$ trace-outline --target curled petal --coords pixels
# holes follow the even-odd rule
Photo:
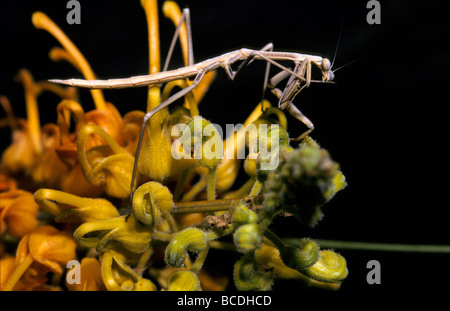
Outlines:
[[[266,291],[271,289],[273,282],[273,273],[269,271],[264,270],[262,266],[252,257],[248,256],[244,256],[236,262],[234,268],[234,279],[237,290],[248,291],[253,290],[262,291]]]
[[[132,210],[136,218],[147,226],[155,226],[160,222],[160,218],[162,217],[171,210],[174,204],[172,194],[168,188],[157,182],[147,182],[139,187],[134,193],[133,196]]]
[[[289,246],[284,247],[281,251],[281,257],[283,261],[287,266],[295,269],[301,272],[304,269],[310,267],[318,261],[319,257],[319,249],[318,245],[314,241],[307,239],[301,239],[299,247]]]
[[[107,194],[114,197],[123,198],[129,196],[129,186],[131,182],[131,176],[133,169],[134,159],[127,151],[122,148],[103,130],[99,126],[93,125],[87,125],[82,128],[78,134],[77,145],[78,158],[85,177],[91,184],[98,186],[102,186]],[[92,148],[87,152],[85,150],[85,144],[88,137],[93,133],[97,134],[106,141],[107,145],[96,146]],[[93,158],[90,162],[89,157]]]
[[[295,279],[300,280],[311,286],[323,288],[324,289],[335,290],[339,288],[341,284],[340,282],[333,283],[327,282],[320,282],[310,278],[296,270],[289,267],[285,265],[280,256],[278,248],[264,244],[263,244],[261,248],[255,251],[255,258],[259,264],[273,271],[274,275],[278,278],[285,279]]]
[[[125,256],[118,252],[111,250],[103,252],[101,258],[101,273],[104,284],[107,290],[112,291],[155,291],[157,288],[150,280],[143,278],[136,274],[125,262]]]
[[[94,199],[88,198],[84,198],[61,191],[50,189],[39,189],[34,194],[35,200],[41,208],[56,216],[55,221],[58,222],[79,223],[102,220],[103,220],[120,216],[117,210],[108,200],[98,198]]]
[[[191,227],[185,229],[181,231],[173,238],[169,244],[166,249],[165,256],[165,260],[168,265],[174,267],[180,267],[184,264],[186,257],[187,252],[190,251],[196,253],[198,253],[205,249],[207,245],[207,240],[204,231],[196,228]]]
[[[137,253],[141,253],[148,249],[151,238],[151,233],[149,229],[136,220],[133,215],[128,216],[123,216],[101,221],[88,222],[81,225],[76,229],[73,236],[75,240],[79,245],[87,247],[96,247],[99,252],[102,252],[112,248],[116,245],[120,245],[132,252]]]
[[[345,258],[342,256],[330,250],[321,250],[319,260],[312,266],[302,271],[306,275],[318,281],[325,282],[339,282],[344,280],[348,276],[348,271]]]

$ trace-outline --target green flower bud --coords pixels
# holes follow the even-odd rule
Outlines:
[[[169,244],[166,249],[165,256],[165,260],[168,265],[172,267],[182,267],[185,261],[187,252],[190,251],[196,253],[201,252],[207,245],[207,240],[204,231],[196,228],[189,227],[181,231],[173,238]]]
[[[244,253],[249,253],[261,247],[262,237],[258,224],[254,223],[250,223],[245,225],[241,226],[234,232],[233,236],[233,240],[236,247],[239,252]]]
[[[301,271],[302,273],[315,280],[323,282],[339,282],[344,280],[348,276],[348,271],[345,258],[342,256],[330,250],[322,250],[319,257],[318,261],[312,266]]]
[[[265,291],[270,290],[273,284],[273,274],[271,271],[267,271],[262,268],[253,257],[244,256],[236,262],[234,268],[234,278],[235,284],[237,289],[243,291]]]
[[[194,158],[198,160],[201,165],[207,167],[212,170],[216,168],[220,163],[223,157],[223,143],[221,135],[211,122],[201,117],[195,117],[186,124],[190,128],[191,138],[191,145],[194,150]]]
[[[300,239],[300,247],[288,246],[284,247],[280,252],[280,255],[284,263],[289,267],[295,269],[299,271],[309,267],[313,265],[318,261],[319,257],[319,248],[317,244],[313,241],[308,239]]]
[[[233,222],[238,226],[245,224],[252,223],[256,223],[258,220],[258,215],[253,211],[249,209],[248,208],[244,203],[240,202],[239,202],[235,208],[234,208],[232,216],[233,218]]]
[[[170,211],[174,205],[172,195],[168,188],[157,182],[150,181],[142,185],[135,191],[133,195],[132,210],[136,218],[137,219],[144,224],[151,227],[156,226],[159,222],[161,217]]]
[[[184,270],[182,271],[178,271],[174,273],[169,277],[168,282],[168,291],[198,291],[200,287],[200,283],[196,274],[191,271]]]
[[[312,139],[309,138],[296,149],[286,148],[280,149],[280,164],[276,170],[268,174],[264,184],[265,191],[265,198],[263,204],[264,213],[269,217],[283,211],[293,214],[300,222],[312,227],[317,224],[323,215],[321,208],[325,203],[329,201],[334,194],[345,186],[345,179],[339,169],[339,165],[331,159],[327,151],[319,147]]]

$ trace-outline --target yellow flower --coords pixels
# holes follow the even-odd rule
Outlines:
[[[101,186],[108,195],[119,198],[126,198],[129,194],[131,181],[131,177],[133,170],[134,158],[104,131],[99,127],[95,125],[85,125],[78,134],[77,141],[77,145],[78,159],[85,177],[88,182],[96,186]],[[87,138],[92,134],[98,134],[106,143],[106,145],[98,145],[85,152],[85,145]]]
[[[263,243],[262,247],[255,251],[255,258],[257,262],[268,269],[273,269],[273,273],[279,278],[284,279],[295,279],[300,280],[306,283],[307,285],[326,289],[335,290],[339,288],[341,284],[340,282],[321,282],[310,278],[296,270],[285,265],[281,259],[279,250],[277,248]]]
[[[129,251],[135,253],[141,253],[149,248],[152,235],[152,228],[148,228],[138,221],[135,218],[133,214],[129,216],[122,216],[100,221],[87,222],[79,226],[75,231],[73,235],[74,239],[80,246],[89,247],[96,247],[97,251],[103,252],[118,246],[122,246]]]
[[[126,257],[121,253],[113,250],[109,250],[101,254],[101,273],[104,285],[108,291],[153,291],[157,290],[156,286],[148,279],[141,277],[132,270],[131,267],[126,264]]]
[[[60,191],[51,189],[39,189],[34,194],[34,199],[41,208],[56,216],[55,218],[55,222],[78,223],[103,220],[120,216],[117,210],[108,200],[97,198],[84,198]]]
[[[135,217],[141,222],[147,226],[153,227],[159,224],[163,216],[170,212],[174,204],[171,192],[168,188],[157,182],[147,182],[139,187],[133,194],[132,210]]]

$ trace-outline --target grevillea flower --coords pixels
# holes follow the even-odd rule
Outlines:
[[[241,257],[235,262],[232,280],[238,290],[271,290],[276,278],[299,279],[313,286],[337,289],[348,274],[346,261],[341,255],[329,250],[320,250],[315,240],[301,239],[298,248],[287,244],[268,229],[277,214],[294,215],[302,224],[315,225],[322,215],[321,206],[346,186],[345,178],[324,149],[307,136],[298,148],[289,145],[286,116],[266,100],[261,101],[250,114],[240,129],[223,139],[212,123],[200,115],[199,104],[215,76],[215,72],[207,72],[196,88],[184,96],[184,105],[163,108],[151,117],[145,126],[142,144],[138,143],[145,114],[159,106],[178,88],[184,89],[193,84],[188,78],[148,86],[146,110],[126,112],[123,117],[114,105],[105,101],[101,90],[90,90],[96,108],[87,112],[77,100],[75,88],[62,88],[46,82],[35,82],[28,71],[22,69],[17,78],[24,86],[28,119],[16,119],[6,97],[0,95],[0,102],[7,116],[0,124],[12,127],[13,143],[3,154],[0,166],[0,222],[1,226],[0,289],[5,290],[59,290],[66,267],[66,288],[73,291],[102,290],[116,291],[191,290],[224,290],[232,278],[211,276],[209,267],[222,269],[222,262],[203,269],[208,253],[214,248],[241,253]],[[50,50],[49,57],[54,61],[66,60],[80,71],[85,79],[92,80],[95,76],[87,60],[58,26],[41,11],[32,15],[32,25],[49,33],[62,45]],[[157,0],[140,0],[147,18],[149,51],[149,74],[161,72],[158,11]],[[42,91],[51,91],[63,98],[57,107],[57,122],[40,126],[37,98]],[[281,157],[278,167],[263,171],[264,160],[261,150],[263,143]],[[162,8],[163,14],[178,26],[182,17],[180,9],[174,1],[166,1]],[[188,38],[186,22],[178,29],[184,64],[188,65]],[[246,149],[250,152],[243,164],[248,181],[229,192],[236,180]],[[189,139],[172,133],[180,123],[191,134]],[[174,151],[195,157],[176,159],[173,148],[176,141],[182,142],[182,147]],[[15,257],[8,253],[11,248],[9,243],[18,242]],[[133,192],[128,212],[124,211],[130,188]],[[264,131],[257,128],[260,124],[280,126]],[[199,132],[203,133],[207,128],[212,129],[208,138],[195,136]],[[75,283],[69,278],[77,273],[79,268],[81,277]],[[140,154],[136,173],[134,169],[136,151]],[[229,242],[219,240],[227,235]],[[56,223],[61,231],[50,225]]]
[[[93,221],[104,220],[120,216],[117,210],[108,200],[97,198],[84,198],[61,191],[41,188],[34,193],[34,199],[42,209],[56,216],[55,219],[56,222],[72,223],[81,223]]]
[[[80,273],[80,278],[79,283],[75,282],[67,282],[66,278],[66,284],[67,288],[71,291],[102,291],[106,289],[103,283],[101,275],[101,267],[99,261],[95,258],[90,257],[86,257],[81,260],[79,269]],[[67,275],[72,271],[68,270]],[[76,269],[74,266],[72,269]]]
[[[21,69],[15,79],[24,85],[27,115],[27,119],[16,119],[6,97],[0,95],[0,103],[6,112],[9,125],[12,129],[12,144],[3,152],[0,167],[2,171],[17,174],[21,173],[30,174],[33,170],[37,162],[43,151],[45,142],[42,141],[37,98],[43,91],[50,91],[65,98],[73,98],[77,95],[73,88],[64,89],[46,82],[35,82],[30,72],[25,69]]]

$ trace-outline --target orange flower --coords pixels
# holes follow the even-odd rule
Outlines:
[[[68,234],[59,231],[55,228],[51,226],[43,226],[33,230],[22,238],[17,248],[15,262],[15,268],[2,290],[9,291],[15,289],[17,284],[21,279],[27,282],[31,289],[43,285],[46,281],[46,273],[51,272],[61,275],[67,262],[75,257],[76,244]],[[27,271],[31,275],[26,275]],[[26,279],[30,276],[30,280]]]
[[[37,101],[37,97],[44,91],[50,91],[65,98],[74,98],[76,95],[73,88],[63,88],[51,84],[47,82],[35,82],[30,72],[25,69],[21,69],[17,75],[16,80],[24,85],[27,115],[27,119],[16,119],[13,114],[8,100],[4,96],[0,96],[0,103],[6,112],[9,125],[13,131],[12,138],[13,142],[4,152],[2,156],[1,167],[5,172],[15,173],[30,173],[43,149],[43,143],[41,140],[41,131]]]
[[[80,278],[80,284],[69,284],[66,279],[66,284],[67,288],[71,291],[104,291],[105,287],[102,280],[101,272],[101,268],[100,264],[96,258],[86,257],[82,259],[80,266],[80,271],[82,271]]]
[[[4,193],[0,193],[0,215],[1,233],[7,231],[12,237],[20,238],[36,227],[38,223],[36,216],[38,212],[38,206],[34,200],[33,194],[29,192],[21,190],[12,190]]]

